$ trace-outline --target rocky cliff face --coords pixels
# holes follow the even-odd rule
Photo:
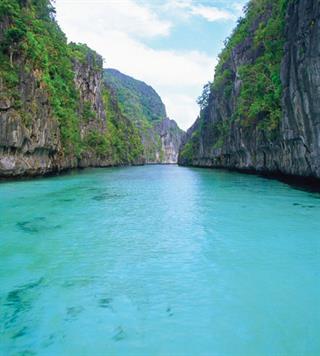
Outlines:
[[[281,141],[283,145],[281,151],[280,168],[287,173],[320,178],[320,2],[316,0],[299,0],[291,3],[288,8],[286,20],[286,38],[285,53],[281,68],[281,77],[284,89],[283,94],[283,119],[281,123]]]
[[[104,72],[105,83],[114,89],[122,111],[138,129],[141,137],[144,149],[144,159],[147,164],[152,164],[157,163],[166,164],[177,163],[179,149],[184,132],[178,126],[175,121],[167,118],[165,107],[160,97],[152,87],[142,82],[124,74],[114,69],[106,69]]]
[[[79,144],[82,151],[78,154],[71,152],[67,152],[61,139],[61,126],[48,100],[48,93],[36,82],[36,72],[27,75],[22,70],[21,75],[19,92],[21,93],[22,109],[16,110],[12,105],[10,99],[3,95],[0,104],[0,175],[4,176],[29,175],[36,175],[63,170],[69,168],[96,166],[108,166],[120,164],[144,164],[142,153],[133,159],[122,159],[109,152],[103,152],[99,149],[100,141],[108,133],[106,113],[109,109],[114,115],[117,106],[114,98],[111,106],[105,107],[102,94],[105,89],[102,80],[102,59],[93,52],[89,50],[83,63],[74,58],[74,83],[78,95],[76,125],[79,132]],[[116,121],[121,121],[129,130],[133,129],[130,121],[121,116],[119,111]],[[24,120],[24,116],[28,117],[28,124]],[[99,142],[92,142],[92,137]]]
[[[84,45],[67,44],[66,39],[53,18],[50,1],[30,1],[24,2],[12,0],[0,2],[0,176],[38,175],[70,168],[94,166],[106,166],[124,164],[144,164],[142,142],[135,127],[121,112],[114,94],[110,88],[104,86],[102,78],[102,58]]]
[[[177,124],[174,120],[170,120],[169,118],[165,118],[155,125],[155,130],[160,137],[161,141],[161,145],[163,154],[162,159],[160,163],[169,164],[174,164],[178,162],[178,155],[184,133],[180,130]]]
[[[123,107],[124,114],[132,120],[136,122],[145,119],[150,122],[161,120],[167,116],[165,106],[157,92],[149,85],[142,81],[133,78],[115,69],[109,68],[104,70],[104,78],[106,83],[113,88],[117,94],[119,101]]]
[[[241,21],[233,34],[220,58],[213,83],[202,98],[203,105],[199,118],[189,130],[179,155],[179,163],[189,165],[234,168],[246,170],[253,170],[266,173],[279,173],[307,177],[320,178],[320,3],[316,0],[296,0],[292,1],[271,0],[250,2],[248,6],[245,19]]]
[[[0,104],[0,175],[8,176],[28,174],[41,174],[58,169],[61,146],[60,134],[58,121],[55,119],[48,101],[48,94],[36,81],[37,72],[28,73],[22,72],[21,77],[19,91],[23,100],[23,112],[15,106],[14,99],[10,96],[6,96],[6,91],[2,85]],[[73,165],[74,163],[71,159],[68,164]]]
[[[75,75],[74,80],[76,89],[79,93],[78,104],[78,114],[81,119],[79,123],[80,138],[82,142],[85,142],[92,132],[99,134],[103,134],[107,130],[106,114],[102,96],[103,87],[102,82],[102,58],[92,51],[88,51],[85,56],[84,60],[73,58],[73,66]],[[97,152],[89,145],[81,154],[78,161],[78,165],[81,167],[96,166],[105,166],[112,165],[112,160],[97,154]]]

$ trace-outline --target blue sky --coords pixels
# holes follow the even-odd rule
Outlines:
[[[173,25],[168,36],[157,37],[147,43],[152,47],[164,49],[173,48],[177,50],[192,50],[196,49],[204,52],[211,56],[217,56],[226,37],[230,35],[230,31],[234,27],[235,21],[242,13],[243,3],[229,0],[219,1],[172,1],[173,4],[180,4],[180,12],[178,6],[173,13],[165,7],[161,12],[163,1],[149,1],[143,3],[152,6],[158,12],[160,16],[170,21]],[[221,14],[217,14],[217,19],[208,18],[198,15],[188,15],[188,6],[195,6],[204,8],[208,11],[213,8],[226,12],[229,18],[221,18]]]
[[[115,68],[152,86],[160,95],[166,106],[168,116],[176,120],[181,128],[186,129],[191,126],[198,114],[199,109],[196,103],[197,97],[201,94],[202,86],[208,81],[213,79],[217,56],[223,46],[224,39],[229,36],[235,25],[245,1],[221,0],[106,0],[56,0],[57,20],[70,41],[85,43],[103,56],[105,60],[105,67]]]

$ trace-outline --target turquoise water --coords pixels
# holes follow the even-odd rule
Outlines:
[[[57,177],[4,183],[0,184],[0,355],[227,355],[320,355],[320,195],[294,189],[280,182],[237,173],[172,166],[147,166],[109,169],[91,169]]]

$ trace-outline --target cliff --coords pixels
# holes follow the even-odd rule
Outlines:
[[[180,129],[175,121],[168,118],[165,118],[158,122],[154,125],[154,129],[156,133],[160,136],[162,152],[163,152],[162,161],[161,159],[160,163],[172,164],[177,163],[179,150],[185,133]]]
[[[226,46],[220,55],[213,82],[206,85],[199,101],[201,108],[200,115],[195,123],[188,131],[179,155],[179,163],[185,165],[233,168],[245,170],[252,170],[265,173],[292,175],[320,179],[320,173],[320,3],[316,0],[255,0],[247,5],[244,18],[239,20],[238,26],[226,42]]]
[[[160,97],[152,87],[141,81],[137,80],[114,69],[106,69],[104,72],[104,78],[106,85],[109,85],[115,91],[122,113],[128,117],[137,128],[142,139],[144,150],[145,163],[177,163],[179,149],[184,132],[178,126],[175,121],[167,118],[166,109]]]
[[[32,1],[2,0],[0,4],[0,176],[36,175],[59,171],[67,168],[127,164],[140,164],[144,162],[142,142],[137,130],[131,122],[122,114],[111,88],[104,86],[102,78],[102,58],[84,45],[69,44],[54,19],[54,10],[48,1]]]

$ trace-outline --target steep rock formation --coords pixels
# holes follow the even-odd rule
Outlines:
[[[299,0],[291,3],[288,9],[287,16],[285,53],[282,64],[281,76],[284,89],[283,96],[283,119],[281,125],[281,134],[284,145],[282,149],[283,155],[281,168],[288,173],[320,178],[320,2],[315,0]]]
[[[238,27],[233,33],[220,57],[213,84],[207,87],[200,101],[202,109],[196,122],[188,131],[179,155],[179,164],[187,165],[234,168],[269,173],[277,173],[307,177],[320,178],[320,3],[316,0],[295,0],[291,1],[273,0],[250,1],[247,10],[245,19],[240,21]]]
[[[127,164],[144,164],[142,143],[137,131],[130,121],[122,114],[112,90],[104,85],[102,79],[102,58],[85,45],[67,44],[66,39],[54,19],[53,10],[49,1],[31,1],[3,0],[0,4],[0,176],[36,175],[59,171],[67,168]]]
[[[1,91],[0,108],[0,175],[12,176],[26,174],[42,174],[57,169],[59,165],[59,152],[61,152],[61,144],[59,126],[58,122],[54,117],[52,110],[48,102],[48,93],[37,84],[36,76],[36,72],[27,73],[21,72],[20,86],[19,90],[23,99],[23,111],[16,109],[13,98],[7,95],[2,85]],[[76,163],[69,159],[69,163],[70,167]],[[28,122],[25,122],[26,118],[28,118]]]
[[[127,116],[138,129],[143,143],[145,162],[150,164],[157,163],[169,164],[172,163],[177,163],[179,149],[184,132],[178,126],[175,121],[167,118],[165,106],[160,97],[152,87],[143,82],[126,75],[114,69],[106,69],[104,72],[105,83],[114,89],[123,114]]]
[[[165,106],[156,91],[149,85],[139,80],[137,80],[115,69],[109,68],[104,70],[104,78],[107,84],[113,88],[117,94],[120,103],[122,104],[124,113],[134,121],[140,121],[141,119],[145,119],[151,122],[163,119],[167,116]]]
[[[162,159],[160,163],[171,164],[177,163],[178,159],[178,155],[184,133],[180,130],[177,124],[174,120],[170,120],[169,118],[165,118],[158,123],[154,127],[156,133],[160,136],[163,155]]]

